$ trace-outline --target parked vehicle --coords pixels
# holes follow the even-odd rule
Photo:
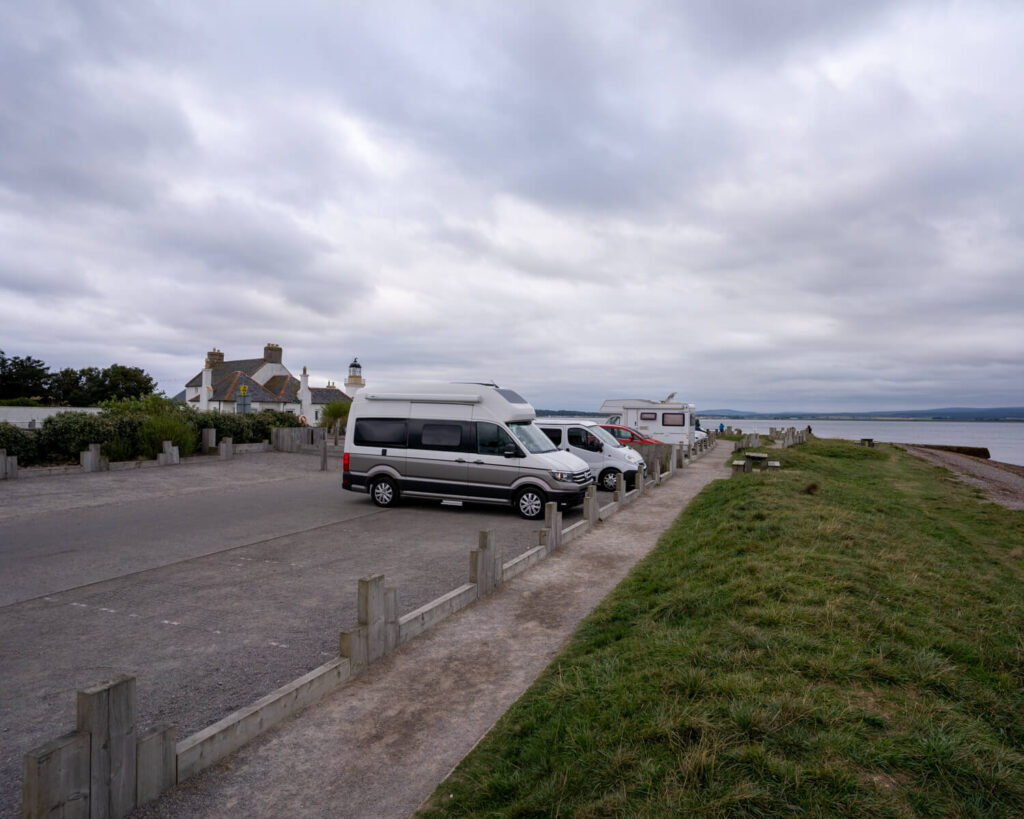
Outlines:
[[[577,456],[588,463],[592,472],[597,475],[597,482],[600,489],[611,491],[616,487],[618,474],[622,472],[628,489],[634,485],[637,471],[645,468],[642,456],[632,448],[622,445],[595,420],[569,420],[558,418],[542,418],[536,423],[546,436],[560,449]]]
[[[645,436],[636,430],[627,426],[608,424],[600,425],[622,444],[659,444],[663,442],[654,438]]]
[[[586,462],[568,452],[559,451],[535,424],[535,409],[517,393],[491,384],[460,384],[432,383],[366,388],[356,393],[351,406],[345,441],[342,485],[345,490],[368,492],[375,505],[390,508],[403,496],[448,499],[510,505],[525,519],[541,518],[548,500],[567,506],[579,505],[594,478]]]
[[[671,397],[661,402],[642,399],[608,399],[601,405],[600,412],[609,414],[606,423],[631,427],[644,435],[657,438],[665,443],[686,445],[697,441],[701,436],[696,435],[694,427],[695,404],[671,401]]]

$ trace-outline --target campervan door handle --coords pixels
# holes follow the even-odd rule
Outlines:
[[[472,462],[475,464],[479,464],[481,465],[485,463],[482,459],[478,459]]]
[[[467,462],[466,459],[460,458],[455,459],[456,464],[457,463],[465,463]]]

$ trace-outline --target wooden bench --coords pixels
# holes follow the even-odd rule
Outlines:
[[[776,471],[780,469],[780,461],[767,461],[767,469],[770,471]]]
[[[860,438],[860,445],[863,446],[874,448],[875,444],[873,438]]]
[[[742,474],[745,470],[746,460],[733,460],[732,463],[732,475]]]

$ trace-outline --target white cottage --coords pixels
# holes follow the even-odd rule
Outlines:
[[[308,384],[308,373],[304,366],[300,379],[296,379],[282,363],[282,349],[278,344],[267,343],[262,358],[225,361],[223,352],[213,348],[207,355],[203,369],[186,384],[185,390],[175,397],[202,411],[213,410],[229,413],[255,412],[264,409],[283,411],[298,415],[310,425],[318,424],[322,407],[333,400],[350,400],[350,396],[330,382],[323,388],[311,388]]]

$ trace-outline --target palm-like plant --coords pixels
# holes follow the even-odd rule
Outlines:
[[[329,401],[320,412],[319,426],[326,427],[329,433],[333,430],[334,436],[334,443],[337,447],[340,431],[347,422],[351,401],[342,399]]]

